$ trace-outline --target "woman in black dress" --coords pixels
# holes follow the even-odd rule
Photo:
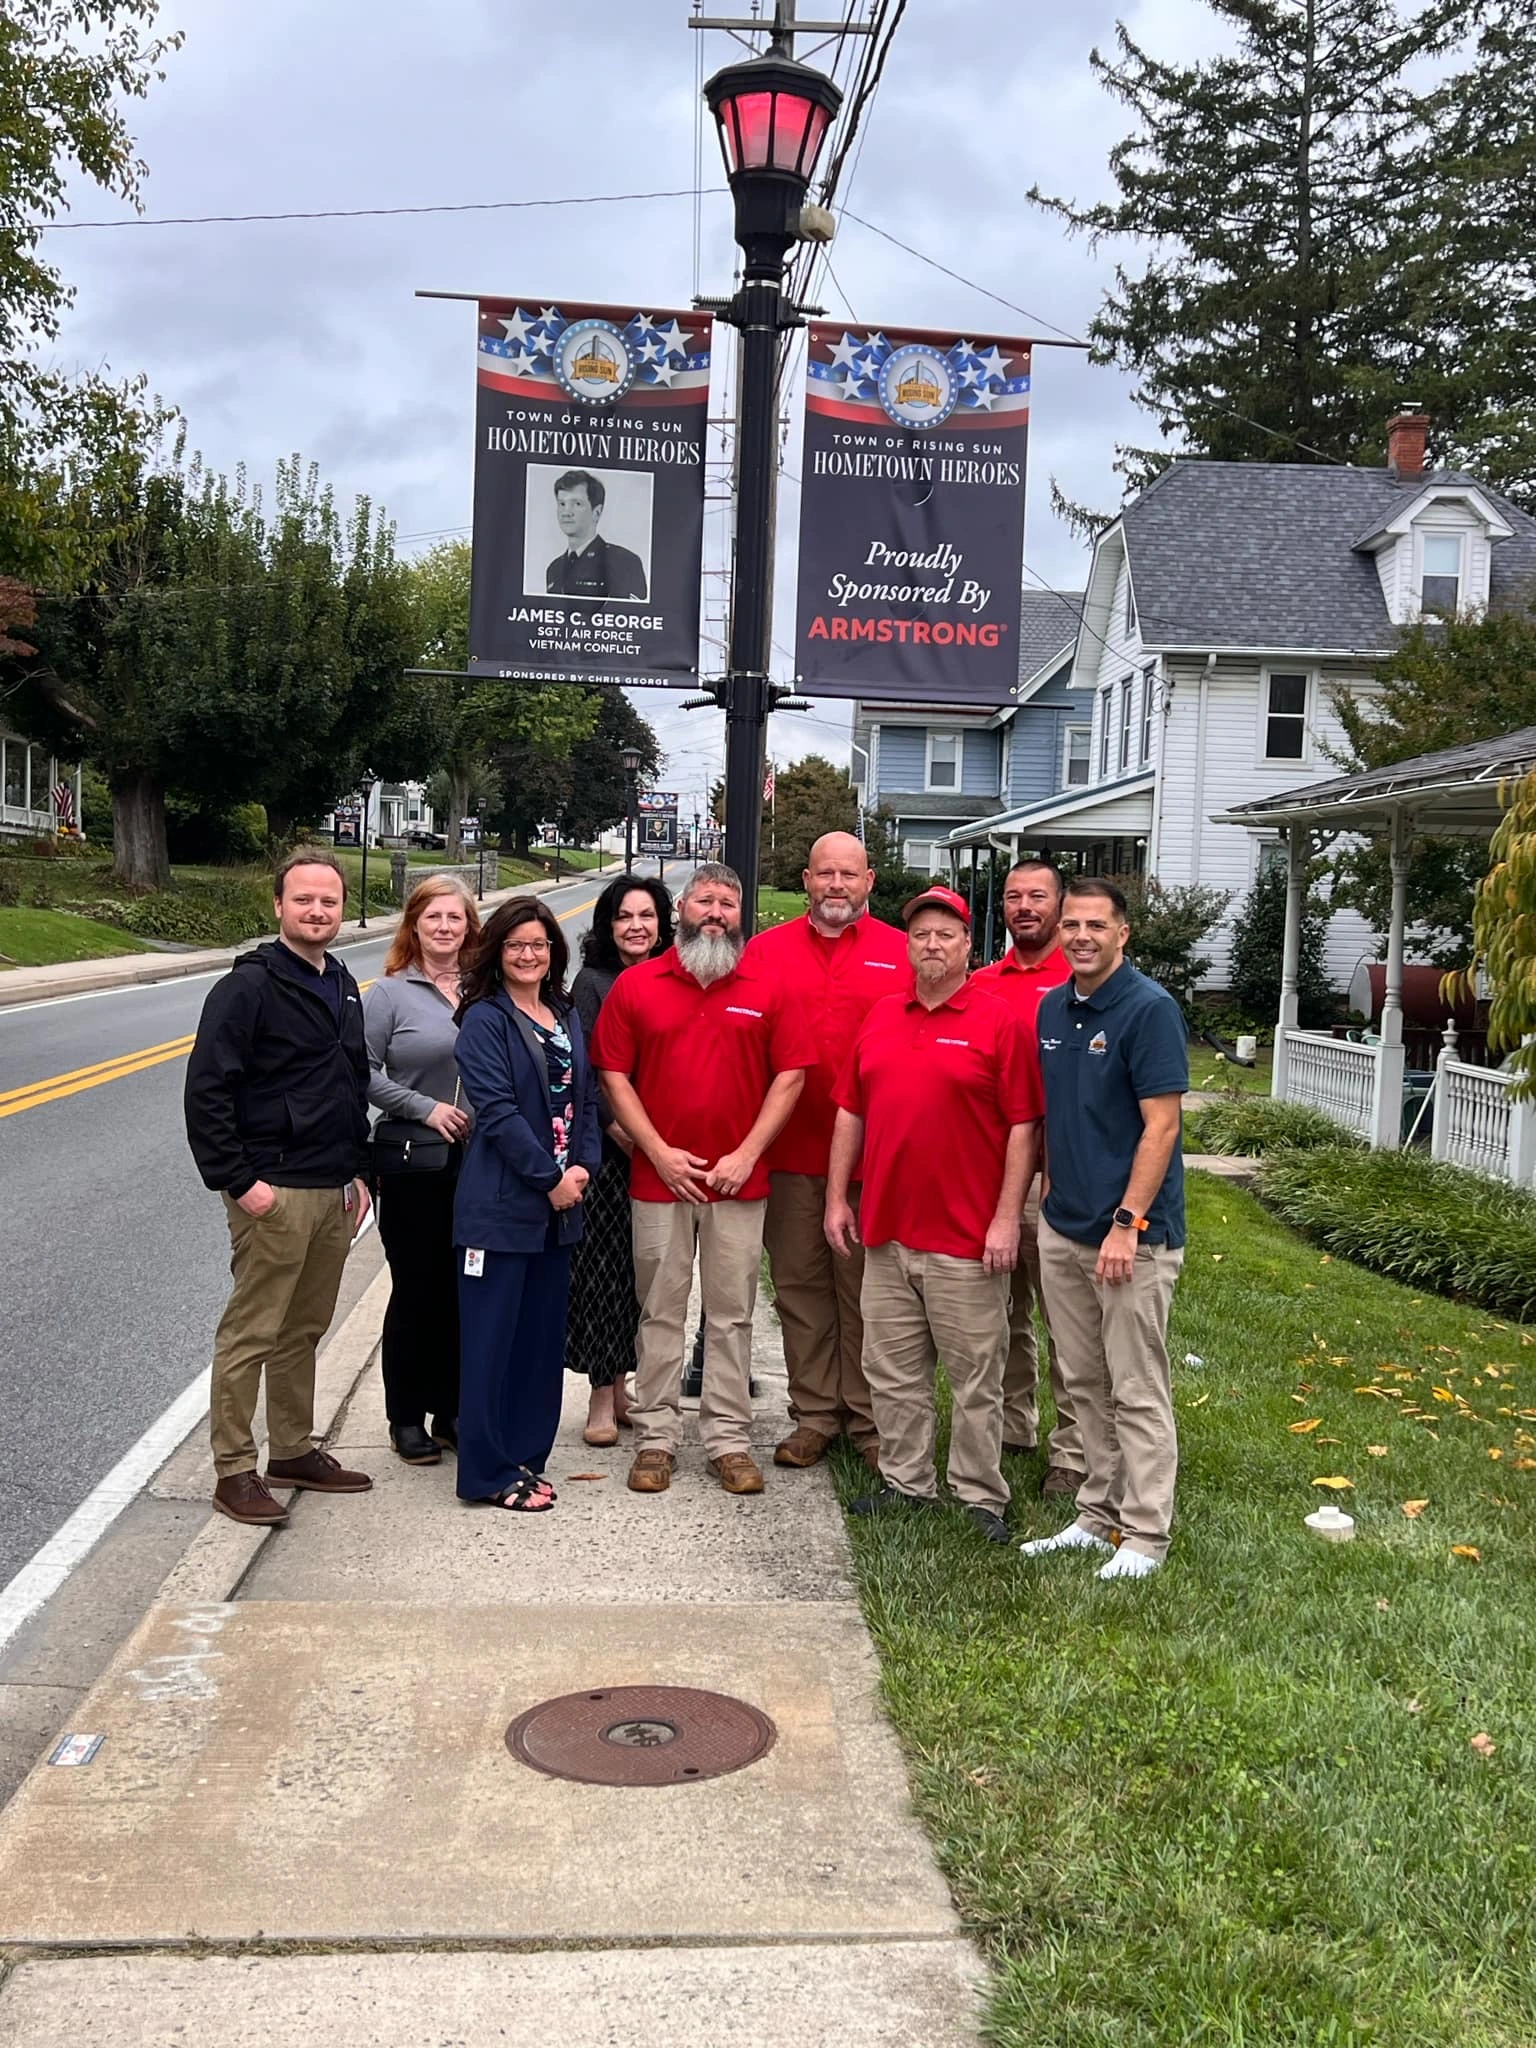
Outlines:
[[[586,1230],[573,1258],[566,1356],[567,1369],[590,1379],[591,1393],[584,1441],[597,1447],[617,1444],[619,1427],[627,1427],[628,1395],[625,1376],[632,1370],[639,1313],[633,1269],[628,1181],[632,1143],[613,1120],[599,1092],[599,1114],[603,1127],[603,1162],[585,1195]],[[623,969],[668,950],[674,933],[670,892],[657,880],[624,875],[610,883],[594,905],[592,923],[582,947],[583,965],[572,986],[572,999],[589,1046],[603,1002]]]

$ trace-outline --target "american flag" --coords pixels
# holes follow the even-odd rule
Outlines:
[[[773,803],[775,787],[774,767],[770,764],[766,770],[763,788],[763,803],[768,804]]]

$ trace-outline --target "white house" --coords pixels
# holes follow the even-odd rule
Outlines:
[[[53,791],[62,784],[69,791],[75,826],[81,823],[80,767],[75,764],[62,764],[42,747],[0,722],[0,841],[53,837],[60,827]]]
[[[961,860],[978,844],[1009,854],[1041,850],[1090,870],[1152,873],[1169,886],[1195,882],[1232,891],[1235,910],[1265,863],[1285,860],[1279,830],[1219,815],[1339,773],[1343,738],[1332,700],[1338,689],[1367,694],[1401,627],[1427,614],[1488,606],[1536,582],[1536,522],[1470,476],[1424,468],[1427,418],[1406,412],[1390,422],[1388,467],[1174,461],[1096,540],[1069,682],[1092,700],[1088,782],[953,830],[947,843]],[[1327,966],[1339,987],[1377,941],[1359,915],[1343,910],[1330,921]],[[1209,986],[1224,984],[1231,920],[1211,937]]]

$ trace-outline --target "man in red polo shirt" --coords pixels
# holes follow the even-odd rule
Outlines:
[[[934,885],[903,907],[916,991],[878,1004],[862,1026],[835,1094],[839,1107],[829,1165],[825,1229],[833,1251],[848,1257],[856,1233],[864,1239],[864,1364],[879,1434],[882,1489],[850,1506],[862,1515],[887,1505],[930,1506],[936,1503],[934,1371],[941,1356],[954,1398],[948,1477],[953,1492],[988,1540],[1006,1543],[1009,1490],[1001,1472],[1002,1378],[1007,1351],[1009,1282],[1017,1258],[1023,1195],[1035,1172],[1042,1102],[1037,1051],[1007,1006],[967,982],[971,917],[962,896]],[[857,1223],[848,1197],[852,1173],[862,1158],[864,1195]]]
[[[680,1434],[680,1390],[687,1306],[697,1248],[706,1335],[700,1433],[713,1470],[729,1493],[761,1493],[763,1476],[750,1455],[750,1352],[769,1179],[765,1153],[793,1109],[816,1054],[814,1035],[773,980],[742,957],[741,883],[731,868],[710,862],[695,868],[678,899],[676,941],[667,953],[621,974],[602,1008],[592,1052],[612,1113],[634,1144],[630,1181],[633,1248],[641,1315],[636,1344],[636,1386],[631,1411],[638,1443],[627,1484],[638,1493],[668,1488]]]
[[[1005,1453],[1032,1453],[1038,1442],[1039,1351],[1035,1325],[1036,1304],[1046,1328],[1048,1368],[1056,1421],[1050,1434],[1042,1494],[1075,1496],[1087,1472],[1081,1436],[1056,1358],[1041,1285],[1038,1239],[1039,1206],[1033,1188],[1027,1197],[1022,1221],[1019,1264],[1013,1280],[1009,1355],[1004,1378],[1003,1446]],[[1059,871],[1048,861],[1028,858],[1013,865],[1005,879],[1002,911],[1013,944],[1002,960],[978,971],[974,981],[1011,1006],[1038,1050],[1038,1010],[1044,993],[1070,979],[1071,969],[1058,940],[1063,884]]]
[[[794,1430],[774,1450],[777,1465],[804,1468],[816,1465],[838,1434],[847,1433],[872,1469],[878,1469],[878,1442],[862,1361],[863,1328],[859,1305],[864,1260],[856,1242],[849,1258],[834,1258],[823,1229],[828,1164],[836,1112],[833,1092],[860,1026],[875,1002],[913,986],[904,936],[867,912],[874,877],[863,842],[848,832],[823,834],[812,846],[802,878],[808,900],[808,915],[763,931],[751,941],[745,957],[772,977],[816,1034],[818,1053],[796,1106],[768,1154],[770,1188],[764,1234],[781,1328]],[[857,1215],[857,1182],[848,1197]]]

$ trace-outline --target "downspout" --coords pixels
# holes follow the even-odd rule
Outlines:
[[[1197,720],[1197,739],[1194,782],[1194,806],[1191,837],[1191,862],[1188,880],[1193,885],[1200,884],[1200,865],[1202,838],[1208,709],[1211,678],[1217,661],[1217,654],[1213,651],[1208,654],[1205,668],[1201,676]]]

